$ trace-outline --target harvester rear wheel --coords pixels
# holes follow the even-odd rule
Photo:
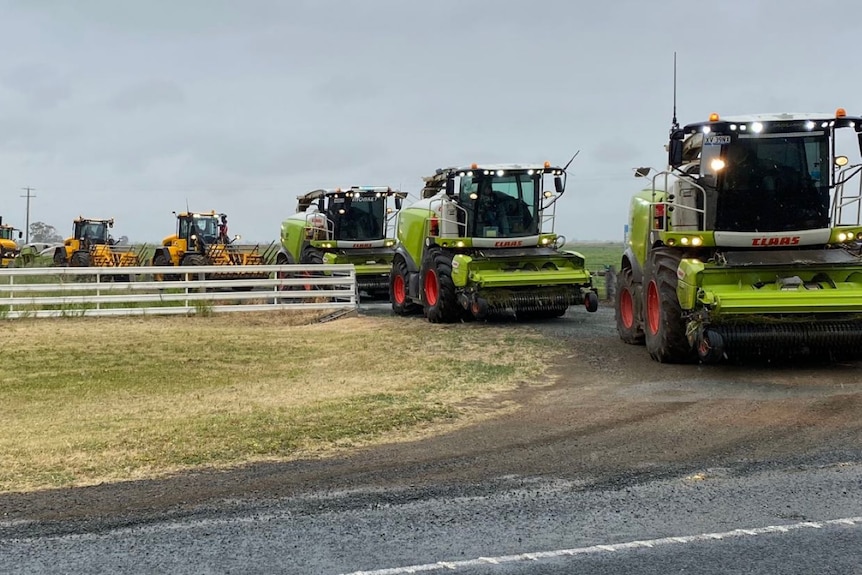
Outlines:
[[[390,283],[389,296],[393,311],[396,315],[407,315],[415,313],[421,310],[421,307],[408,298],[409,289],[409,272],[406,262],[401,256],[397,256],[393,261],[392,270],[390,276]]]
[[[431,248],[426,254],[422,268],[422,299],[425,316],[431,323],[452,323],[461,318],[463,310],[458,304],[454,284],[452,278],[452,255],[437,248]]]
[[[653,249],[648,261],[648,271],[644,293],[645,325],[645,341],[647,349],[653,359],[663,363],[685,363],[693,360],[695,355],[687,340],[681,307],[676,293],[677,283],[677,269],[681,258],[674,250],[663,248]]]
[[[617,283],[615,307],[616,325],[619,336],[626,344],[643,345],[645,337],[642,322],[641,294],[639,289],[634,285],[633,272],[630,267],[624,267],[617,277]]]

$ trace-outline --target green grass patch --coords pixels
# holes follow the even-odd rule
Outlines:
[[[544,382],[544,370],[561,347],[523,326],[472,324],[443,327],[399,318],[351,318],[322,324],[310,323],[316,315],[285,312],[205,317],[87,318],[55,320],[21,320],[5,325],[0,364],[0,491],[32,490],[165,475],[199,467],[229,467],[255,461],[325,456],[354,446],[403,440],[442,431],[512,408],[499,394],[530,382]]]

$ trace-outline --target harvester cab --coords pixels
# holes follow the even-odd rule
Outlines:
[[[114,224],[114,218],[104,219],[85,218],[80,216],[73,221],[73,235],[64,240],[64,245],[56,248],[53,255],[53,264],[59,266],[88,267],[122,267],[137,266],[141,264],[141,254],[128,246],[117,246],[110,232]]]
[[[712,114],[707,121],[672,129],[668,146],[669,168],[651,176],[651,185],[632,199],[629,243],[622,258],[616,302],[617,329],[624,342],[645,343],[653,359],[664,362],[717,361],[729,354],[862,350],[862,263],[859,246],[862,239],[861,164],[839,153],[853,134],[855,158],[862,149],[862,118],[849,116],[840,108],[833,114],[780,114],[727,117]],[[640,168],[635,175],[649,177],[649,169]]]
[[[397,230],[398,245],[391,272],[390,297],[395,314],[406,314],[422,309],[429,322],[451,322],[470,317],[482,319],[490,315],[515,313],[519,318],[548,318],[562,316],[570,305],[584,303],[589,312],[597,310],[598,298],[581,255],[564,249],[565,239],[554,232],[554,214],[557,200],[564,193],[566,171],[547,162],[543,165],[472,165],[468,167],[440,169],[432,176],[426,177],[421,200],[400,212]]]
[[[354,264],[358,289],[371,297],[387,297],[391,264],[395,246],[394,223],[406,194],[386,186],[354,186],[350,188],[318,189],[298,197],[297,212],[284,220],[281,227],[281,247],[276,260],[278,264]]]
[[[0,217],[0,266],[7,267],[11,264],[20,253],[20,249],[16,239],[23,239],[23,232],[10,225],[2,223],[2,217]]]

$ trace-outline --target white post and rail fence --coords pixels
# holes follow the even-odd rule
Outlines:
[[[249,266],[139,267],[60,267],[0,269],[0,318],[42,317],[201,314],[228,312],[288,310],[327,310],[335,314],[355,310],[359,303],[354,265],[253,265]]]

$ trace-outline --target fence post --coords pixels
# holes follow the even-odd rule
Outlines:
[[[617,276],[615,268],[613,265],[607,265],[605,272],[605,290],[606,300],[613,302],[615,301],[616,289]]]

